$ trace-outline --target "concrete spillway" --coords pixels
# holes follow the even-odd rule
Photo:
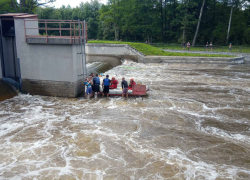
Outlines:
[[[0,102],[13,97],[17,95],[17,93],[12,86],[6,83],[1,80],[0,81]]]
[[[130,59],[132,60],[139,63],[175,63],[180,64],[178,63],[193,64],[223,64],[228,65],[243,64],[244,62],[245,57],[240,55],[236,57],[198,57],[176,56],[147,56],[139,51],[130,46],[126,44],[103,44],[87,43],[86,46],[87,61],[88,63],[95,62],[100,62],[110,60]]]

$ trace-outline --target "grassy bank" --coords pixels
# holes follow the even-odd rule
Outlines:
[[[127,44],[131,46],[141,52],[146,55],[159,56],[184,56],[201,57],[234,57],[229,55],[224,55],[206,54],[199,54],[185,53],[167,52],[164,51],[157,47],[152,46],[147,44],[141,43],[122,42],[118,41],[101,41],[96,40],[92,41],[88,41],[88,43],[93,43],[110,44]]]
[[[151,45],[160,49],[178,50],[183,50],[183,47],[181,45],[175,44],[167,44],[159,43],[155,43]],[[250,47],[240,46],[233,46],[231,52],[234,53],[250,53]],[[229,47],[227,46],[213,46],[212,52],[229,52]],[[210,53],[211,49],[209,47],[207,50],[205,46],[199,46],[194,47],[190,46],[190,51],[209,51]],[[186,49],[187,51],[187,46]]]

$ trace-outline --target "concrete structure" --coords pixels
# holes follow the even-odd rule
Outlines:
[[[248,55],[246,55],[245,58],[244,64],[250,64],[250,56]]]
[[[21,78],[22,82],[22,91],[26,93],[42,95],[66,97],[75,97],[84,92],[83,77],[83,70],[85,66],[85,63],[82,64],[80,40],[80,35],[67,37],[61,36],[62,37],[39,36],[38,20],[36,15],[18,14],[4,14],[0,16],[1,22],[8,20],[9,21],[13,21],[13,25],[15,30],[13,37],[4,37],[7,36],[2,33],[1,39],[3,43],[3,59],[0,61],[5,65],[2,65],[4,69],[3,77],[11,78],[17,81]],[[19,72],[18,61],[20,59],[20,72]],[[70,26],[74,23],[71,21]],[[2,32],[4,27],[2,26]],[[77,29],[73,30],[77,32]],[[60,33],[61,35],[61,28]]]
[[[194,57],[172,56],[146,56],[132,47],[126,44],[94,44],[91,43],[86,45],[87,62],[101,61],[105,61],[125,59],[131,59],[136,62],[143,63],[188,63],[209,64],[240,64],[244,63],[244,57],[230,57],[226,58],[218,57]]]
[[[244,62],[244,57],[192,57],[174,56],[147,56],[141,61],[139,62],[144,63],[179,63],[196,64],[243,64]]]
[[[145,55],[132,47],[126,44],[109,44],[87,43],[86,46],[87,62],[89,63],[99,61],[119,61],[122,59],[130,59],[136,62],[138,62],[142,59],[143,59]]]

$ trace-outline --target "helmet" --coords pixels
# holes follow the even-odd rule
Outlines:
[[[115,79],[115,77],[112,77],[112,79]]]
[[[133,78],[129,79],[132,81],[133,81]]]

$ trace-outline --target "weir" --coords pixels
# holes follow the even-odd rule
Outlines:
[[[126,44],[107,44],[91,43],[87,43],[86,46],[87,62],[105,61],[109,60],[109,61],[121,59],[130,59],[136,62],[141,63],[178,63],[199,64],[243,64],[245,59],[246,58],[242,56],[234,57],[195,57],[173,56],[147,56],[139,51],[130,46]]]

